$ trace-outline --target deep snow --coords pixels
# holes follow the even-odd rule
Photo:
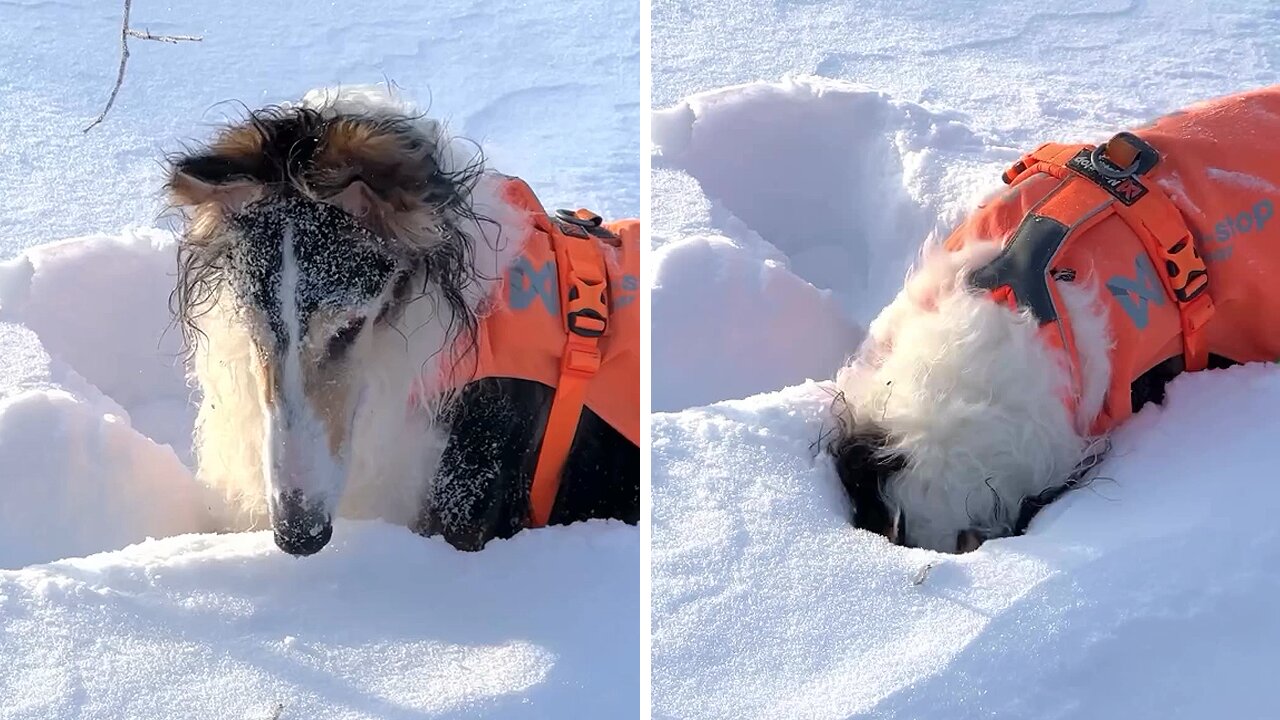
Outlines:
[[[342,522],[325,552],[302,561],[279,553],[267,532],[214,535],[216,501],[194,482],[189,466],[193,405],[178,362],[178,332],[166,327],[174,266],[173,237],[161,221],[164,156],[243,108],[294,99],[315,86],[391,80],[463,135],[481,142],[497,169],[526,177],[548,205],[590,206],[610,216],[638,214],[639,16],[634,1],[582,0],[546,7],[506,2],[340,4],[227,2],[168,5],[136,0],[133,26],[157,32],[204,35],[201,44],[172,46],[134,40],[125,86],[105,124],[81,135],[108,95],[117,63],[120,3],[83,0],[0,0],[0,718],[269,718],[294,718],[633,717],[639,701],[639,531],[619,523],[597,522],[525,533],[469,555],[387,524]],[[593,43],[564,43],[563,37],[589,37]]]
[[[653,381],[653,433],[653,686],[655,718],[1128,718],[1267,717],[1277,714],[1267,672],[1278,664],[1275,560],[1280,548],[1274,521],[1280,369],[1260,365],[1181,378],[1171,386],[1167,407],[1147,409],[1115,436],[1116,449],[1093,488],[1070,495],[1041,514],[1025,537],[994,541],[961,558],[900,548],[850,526],[848,504],[821,447],[832,376],[869,321],[895,292],[922,242],[944,231],[999,183],[999,171],[1021,152],[1047,140],[1093,140],[1196,100],[1280,80],[1280,11],[1266,2],[1052,2],[742,1],[726,4],[656,1],[654,11]]]

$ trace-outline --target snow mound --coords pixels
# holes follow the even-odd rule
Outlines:
[[[172,236],[158,231],[82,238],[34,248],[0,265],[0,337],[6,357],[0,371],[0,486],[6,501],[0,506],[0,567],[15,567],[117,548],[153,537],[218,529],[219,498],[201,488],[183,462],[189,455],[193,414],[177,357],[177,338],[161,343],[168,320],[166,301],[174,255]]]
[[[1280,368],[1253,366],[1183,377],[1171,385],[1165,408],[1148,408],[1118,432],[1101,480],[1046,509],[1024,537],[995,541],[964,557],[900,548],[850,525],[848,502],[830,463],[821,455],[832,388],[817,382],[701,408],[693,406],[832,376],[931,232],[946,227],[993,189],[1006,163],[1043,141],[1095,141],[1196,101],[1277,81],[1277,12],[1262,0],[1060,3],[967,0],[737,0],[729,13],[721,3],[654,3],[653,38],[655,132],[653,302],[654,408],[675,411],[653,417],[653,689],[655,718],[931,719],[1271,717],[1276,714],[1267,670],[1278,663],[1275,562],[1280,542],[1274,519]],[[800,72],[824,76],[761,83]]]
[[[93,390],[112,398],[140,432],[176,449],[184,461],[189,461],[190,430],[195,417],[184,378],[179,329],[170,326],[169,299],[177,269],[173,234],[156,229],[133,229],[117,235],[94,235],[35,247],[0,265],[0,321],[16,322],[35,332],[47,353],[75,371]]]
[[[82,555],[147,539],[187,532],[216,530],[218,526],[210,509],[215,500],[204,492],[170,447],[160,445],[131,427],[126,416],[63,390],[28,390],[0,400],[0,463],[4,501],[0,506],[0,567],[11,568],[62,557]]]
[[[1093,488],[1073,493],[1043,512],[1024,537],[992,541],[969,555],[953,556],[891,546],[883,538],[851,527],[848,504],[829,460],[817,455],[831,388],[818,384],[653,418],[654,707],[656,716],[690,718],[1020,718],[1205,717],[1217,714],[1228,697],[1233,715],[1262,718],[1275,708],[1267,672],[1280,658],[1274,642],[1280,626],[1272,601],[1279,589],[1280,529],[1273,516],[1280,490],[1272,480],[1279,458],[1280,367],[1255,365],[1181,377],[1171,385],[1166,407],[1148,407],[1115,435],[1115,451]]]
[[[755,83],[695,95],[653,116],[653,140],[662,167],[683,170],[698,181],[704,193],[790,259],[791,270],[815,286],[847,293],[850,307],[874,306],[900,287],[904,270],[901,238],[925,238],[937,223],[937,209],[929,207],[927,198],[935,197],[940,156],[981,150],[981,142],[954,116],[938,114],[861,86],[818,78],[803,78],[775,83]]]
[[[819,78],[797,78],[774,83],[755,83],[699,94],[654,114],[655,167],[655,251],[652,279],[654,409],[671,410],[749,394],[829,374],[857,345],[875,311],[897,292],[920,242],[956,218],[991,182],[967,183],[968,176],[1013,153],[990,145],[952,114],[934,112],[858,85]],[[962,189],[953,197],[942,190],[953,184]]]
[[[0,573],[0,718],[270,718],[278,704],[281,718],[549,717],[581,712],[583,717],[624,717],[638,705],[638,588],[635,530],[620,523],[598,521],[553,532],[528,532],[470,555],[383,523],[345,522],[326,551],[302,561],[277,551],[268,533],[184,536],[149,542],[114,552]]]

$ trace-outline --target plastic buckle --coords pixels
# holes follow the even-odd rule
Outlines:
[[[1002,181],[1007,185],[1012,184],[1017,177],[1027,170],[1028,166],[1028,161],[1031,156],[1027,155],[1017,161],[1007,168],[1002,175]]]
[[[571,271],[569,279],[572,284],[569,289],[566,319],[566,326],[569,332],[582,337],[595,338],[603,336],[608,328],[608,309],[605,295],[607,286],[603,278],[583,278],[575,271]]]
[[[607,328],[607,319],[591,307],[571,312],[567,316],[568,329],[572,333],[583,337],[596,338],[603,336]]]

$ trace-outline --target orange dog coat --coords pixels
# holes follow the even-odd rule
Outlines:
[[[1068,351],[1077,390],[1081,376],[1068,315],[1056,289],[1059,282],[1087,283],[1098,287],[1109,314],[1111,382],[1102,411],[1088,430],[1101,434],[1131,415],[1131,384],[1158,363],[1181,354],[1188,370],[1204,369],[1210,352],[1239,363],[1280,360],[1280,219],[1276,218],[1280,192],[1280,86],[1220,98],[1166,116],[1132,133],[1121,133],[1103,146],[1046,144],[1021,159],[1004,174],[1010,189],[981,206],[944,243],[952,251],[973,240],[1002,240],[1003,250],[990,264],[971,273],[970,282],[1012,306],[1030,309],[1040,322],[1044,340]]]
[[[640,303],[639,299],[640,225],[637,219],[606,223],[587,210],[547,214],[526,182],[511,177],[503,188],[506,200],[530,213],[532,223],[519,254],[495,288],[473,344],[462,342],[445,385],[455,387],[470,381],[494,376],[535,381],[556,389],[541,444],[531,492],[530,526],[544,526],[552,511],[561,473],[575,436],[582,408],[587,407],[631,442],[639,444]]]

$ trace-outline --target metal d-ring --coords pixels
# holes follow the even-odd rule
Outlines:
[[[1132,163],[1128,166],[1118,171],[1112,169],[1101,162],[1102,158],[1102,154],[1108,144],[1104,142],[1091,151],[1090,158],[1092,165],[1096,172],[1105,177],[1111,179],[1124,179],[1132,176],[1136,173],[1140,163],[1141,155],[1136,156]]]

